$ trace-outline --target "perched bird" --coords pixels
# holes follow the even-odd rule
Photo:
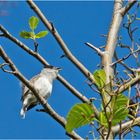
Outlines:
[[[58,67],[48,66],[48,67],[43,69],[40,74],[37,75],[33,77],[30,81],[30,82],[38,92],[38,94],[39,94],[45,98],[46,99],[51,95],[53,83],[53,80],[57,78],[58,72],[62,69]],[[27,111],[32,108],[38,104],[39,104],[38,100],[37,99],[33,94],[31,90],[27,89],[29,88],[27,87],[23,84],[22,85],[22,95],[21,99],[22,103],[22,107],[20,113],[21,117],[24,118],[25,118],[25,115],[26,111]]]

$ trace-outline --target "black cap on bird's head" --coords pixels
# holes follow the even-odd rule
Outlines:
[[[59,71],[63,69],[60,67],[54,67],[54,69],[59,70]]]
[[[55,67],[51,65],[47,65],[43,67],[45,68],[57,70],[59,70],[59,71],[63,69],[60,67]]]

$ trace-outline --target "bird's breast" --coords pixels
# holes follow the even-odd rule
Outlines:
[[[50,83],[50,81],[45,77],[40,77],[35,83],[35,85],[34,85],[37,90],[38,90],[40,95],[46,98],[48,98],[50,95],[52,91],[52,83]]]

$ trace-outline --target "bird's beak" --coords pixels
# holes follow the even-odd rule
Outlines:
[[[63,69],[61,67],[57,67],[55,68],[59,71]]]

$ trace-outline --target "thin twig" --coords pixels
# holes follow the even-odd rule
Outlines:
[[[36,54],[38,51],[38,44],[36,40],[34,40],[34,45]]]
[[[7,65],[9,66],[9,63],[4,63],[0,65],[0,67],[2,70],[2,71],[7,73],[14,74],[15,72],[16,71],[7,70],[3,67]]]
[[[0,63],[0,68],[1,68],[7,65],[9,66],[9,64],[7,63],[2,63],[1,65]]]
[[[133,69],[126,65],[123,61],[119,61],[119,59],[115,50],[114,57],[116,60],[117,62],[118,60],[120,64],[126,68],[126,69],[132,73],[134,72]]]
[[[12,69],[11,70],[15,72],[14,75],[31,90],[36,98],[38,99],[41,104],[50,116],[54,118],[59,124],[65,128],[66,122],[66,120],[53,110],[53,109],[41,95],[40,94],[39,95],[37,91],[33,86],[20,72],[16,67],[14,64],[2,48],[1,46],[0,49],[0,54],[4,61],[10,65],[8,66]],[[78,134],[73,131],[72,133],[67,133],[71,138],[78,139],[82,139]]]
[[[101,126],[98,128],[95,129],[99,132],[100,136],[101,134],[102,139],[104,139],[104,136],[101,131],[104,127],[105,126]]]
[[[92,83],[89,81],[87,80],[85,81],[92,90],[98,93],[100,93],[100,91],[94,88]]]
[[[125,56],[122,58],[112,63],[111,66],[113,66],[118,63],[120,63],[120,62],[125,60],[129,58],[132,54],[132,52],[130,53],[126,56]],[[139,51],[140,51],[140,50],[139,49]]]
[[[136,56],[134,52],[133,54],[134,49],[134,45],[135,41],[133,35],[134,31],[138,28],[137,27],[133,29],[132,28],[131,24],[132,26],[132,24],[136,19],[138,12],[139,4],[138,4],[134,13],[133,16],[132,16],[128,14],[129,18],[128,17],[128,21],[125,25],[124,23],[124,26],[127,30],[129,37],[130,37],[132,46],[130,47],[128,47],[130,51],[134,57],[135,58],[137,59],[137,54]]]
[[[106,34],[102,34],[99,36],[104,37],[108,37],[108,35]]]
[[[130,80],[124,84],[119,87],[119,88],[114,91],[116,93],[121,93],[128,89],[129,87],[135,85],[140,79],[140,75]]]
[[[124,16],[131,8],[137,1],[138,0],[132,0],[131,2],[127,2],[129,3],[121,9],[121,14]]]
[[[104,53],[98,48],[91,44],[92,43],[86,42],[85,44],[94,50],[102,57]]]
[[[119,125],[120,126],[119,131],[119,139],[121,140],[122,138],[122,122],[120,122]]]
[[[0,37],[3,37],[4,36],[3,32],[1,35],[0,33]]]

